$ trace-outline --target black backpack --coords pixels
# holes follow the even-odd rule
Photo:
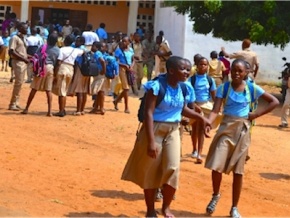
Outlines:
[[[82,75],[85,76],[98,76],[100,72],[100,68],[99,70],[97,63],[98,59],[97,61],[93,56],[95,55],[93,53],[89,51],[90,52],[84,52],[82,56],[82,61],[80,67],[79,65]]]
[[[152,80],[158,80],[160,84],[160,89],[157,98],[155,107],[157,107],[162,101],[164,97],[165,96],[167,83],[166,78],[166,74],[163,74],[156,77]],[[143,97],[139,99],[141,100],[140,105],[138,111],[138,120],[141,124],[144,120],[144,114],[146,98],[146,92]],[[180,83],[180,84],[184,98],[185,98],[187,91],[186,86],[184,83]]]

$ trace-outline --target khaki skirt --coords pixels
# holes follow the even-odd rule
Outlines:
[[[49,65],[45,65],[45,69],[46,73],[44,77],[34,77],[30,87],[38,91],[50,91],[52,90],[53,80],[53,74],[54,66],[51,64],[47,64]]]
[[[105,75],[99,75],[94,77],[93,76],[93,81],[91,85],[91,95],[97,95],[99,91],[105,91],[106,84],[105,83],[105,77],[106,79]]]
[[[251,124],[249,120],[243,118],[228,116],[224,116],[219,128],[210,146],[205,163],[205,167],[212,170],[216,171],[220,173],[224,173],[229,174],[231,171],[237,174],[244,174],[244,166],[247,154],[248,154],[248,148],[250,144],[250,130]]]
[[[68,64],[63,62],[64,63],[61,63],[59,70],[57,73],[56,80],[57,80],[56,84],[53,84],[52,92],[58,96],[66,96],[67,94],[68,88],[71,82],[74,70],[74,69],[73,65]]]
[[[72,81],[69,87],[67,95],[71,96],[75,96],[76,93],[88,93],[89,95],[90,89],[90,77],[88,76],[83,76],[79,67],[76,65],[74,68],[74,73]]]
[[[147,155],[148,137],[144,125],[142,125],[141,129],[137,137],[134,148],[128,160],[122,175],[122,180],[130,181],[138,185],[143,189],[154,189],[162,187],[165,183],[176,189],[178,188],[179,175],[180,167],[180,140],[179,123],[159,123],[155,122],[153,128],[156,146],[158,150],[157,158],[155,160]]]

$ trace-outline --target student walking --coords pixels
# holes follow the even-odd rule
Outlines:
[[[197,113],[187,107],[186,104],[194,101],[194,93],[191,87],[182,82],[186,81],[189,74],[186,68],[186,63],[184,59],[180,57],[173,56],[168,59],[166,64],[167,68],[167,74],[160,75],[158,79],[150,81],[144,84],[146,95],[144,121],[136,140],[134,148],[129,158],[122,175],[122,179],[133,182],[141,187],[144,191],[145,202],[147,208],[145,217],[157,217],[155,209],[155,197],[157,188],[162,187],[163,200],[162,209],[162,214],[166,217],[174,217],[170,209],[170,206],[175,192],[178,187],[180,160],[180,142],[179,125],[182,115],[201,121],[202,126],[207,125],[207,120]],[[159,90],[165,88],[165,96],[158,106],[156,107]]]
[[[246,69],[246,64],[244,60],[238,59],[232,63],[231,70],[232,82],[227,82],[218,87],[213,109],[209,116],[209,119],[211,123],[215,120],[220,110],[223,101],[225,101],[223,114],[224,116],[218,130],[211,143],[205,163],[205,167],[212,170],[212,181],[213,195],[206,209],[208,214],[212,214],[215,210],[217,204],[221,196],[220,186],[222,179],[222,173],[229,174],[231,171],[233,174],[232,197],[232,205],[230,211],[230,216],[236,218],[240,218],[241,216],[237,208],[242,188],[244,169],[246,158],[250,144],[251,138],[250,134],[251,120],[255,119],[273,110],[279,103],[277,99],[270,94],[265,92],[262,88],[253,83],[246,82],[244,79],[247,74]],[[254,112],[250,112],[251,102],[255,101],[260,97],[269,104]]]

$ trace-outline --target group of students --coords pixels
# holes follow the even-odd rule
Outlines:
[[[129,157],[122,174],[122,179],[133,182],[143,189],[146,206],[146,217],[157,217],[155,206],[156,191],[161,188],[163,197],[162,212],[165,217],[175,217],[169,208],[174,196],[175,192],[179,185],[180,161],[180,123],[183,116],[191,119],[196,129],[193,139],[208,137],[211,128],[220,113],[224,113],[218,129],[211,143],[205,162],[205,167],[212,170],[212,197],[206,208],[206,214],[212,214],[215,210],[221,195],[220,187],[223,173],[233,173],[232,204],[230,211],[230,216],[236,218],[241,217],[237,207],[241,193],[244,167],[251,139],[250,131],[251,121],[271,111],[280,103],[276,98],[254,83],[249,84],[246,80],[248,73],[248,67],[246,61],[239,59],[234,60],[230,68],[231,80],[216,87],[214,79],[209,82],[207,73],[208,67],[208,60],[203,57],[197,58],[197,73],[190,77],[191,65],[190,61],[181,57],[171,56],[166,62],[167,73],[159,76],[159,77],[144,84],[146,94],[144,120],[136,140],[134,148]],[[208,116],[202,116],[200,107],[210,99],[214,102],[213,107]],[[251,102],[256,101],[260,97],[269,103],[255,111],[251,111]],[[166,88],[165,94],[161,102],[157,104],[159,95],[164,83]],[[255,92],[255,99],[251,99],[253,88]],[[201,148],[198,148],[197,159],[201,153]],[[195,83],[191,82],[194,77]],[[209,83],[212,83],[211,89]]]

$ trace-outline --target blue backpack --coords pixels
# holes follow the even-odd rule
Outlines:
[[[166,78],[166,74],[162,74],[154,78],[153,80],[158,80],[160,84],[160,87],[156,102],[155,108],[161,103],[165,95],[166,91],[167,83]],[[142,98],[140,98],[141,101],[138,112],[138,120],[141,124],[144,120],[145,102],[146,100],[146,92]],[[180,83],[180,84],[184,98],[185,98],[187,91],[186,86],[184,83]]]
[[[104,58],[106,62],[106,72],[105,76],[110,79],[112,79],[119,74],[119,66],[118,62],[114,56],[108,55],[104,55]]]

